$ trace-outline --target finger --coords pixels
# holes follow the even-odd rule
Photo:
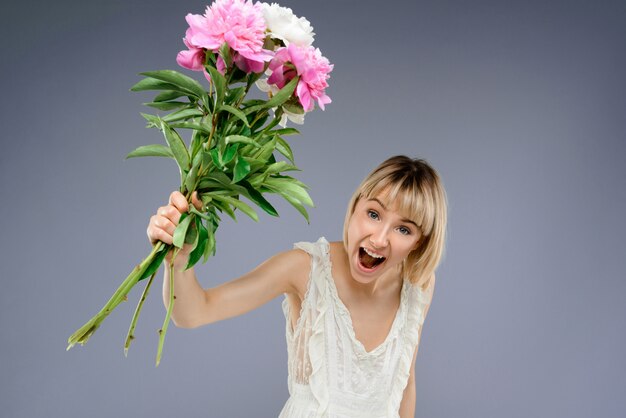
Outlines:
[[[188,205],[187,201],[181,192],[175,191],[170,195],[169,203],[174,206],[179,210],[179,212],[183,213],[188,211]]]
[[[155,218],[154,223],[155,227],[163,231],[169,235],[172,237],[176,228],[176,224],[171,221],[167,218],[163,217],[159,217]]]
[[[158,240],[170,245],[173,244],[173,237],[162,230],[157,230],[155,237]]]
[[[169,204],[171,205],[161,207],[158,209],[157,214],[158,217],[163,217],[169,219],[174,225],[178,225],[181,216],[181,212],[173,205]]]
[[[199,195],[197,191],[194,191],[192,195],[192,202],[195,208],[199,211],[203,210],[202,209],[203,204],[201,200],[199,199]]]
[[[155,215],[151,220],[150,224],[147,230],[147,234],[151,243],[154,244],[158,241],[162,241],[166,244],[173,244],[173,234],[168,232],[157,225],[159,221]]]

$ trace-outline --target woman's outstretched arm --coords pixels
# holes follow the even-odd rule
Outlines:
[[[296,283],[300,283],[308,277],[310,268],[308,255],[300,250],[285,251],[270,258],[248,273],[239,278],[213,288],[203,289],[197,280],[194,269],[184,270],[188,260],[191,245],[186,244],[179,252],[174,260],[174,290],[175,302],[172,314],[172,319],[177,327],[192,328],[240,315],[259,307],[283,293],[292,293],[296,291]],[[168,205],[159,208],[156,215],[151,217],[147,232],[151,243],[161,240],[167,244],[172,244],[174,230],[178,224],[181,214],[188,211],[188,204],[183,195],[176,191],[171,194]],[[168,253],[163,286],[163,299],[166,309],[169,305],[170,295],[170,278],[169,263],[172,255]],[[201,209],[201,204],[194,193],[192,201],[197,208]]]
[[[185,328],[193,328],[241,315],[259,307],[282,294],[295,292],[295,287],[292,280],[303,275],[308,278],[309,262],[308,255],[301,250],[290,250],[273,256],[248,273],[239,278],[222,284],[213,288],[203,289],[197,280],[193,268],[186,271],[174,271],[174,294],[176,298],[172,315],[172,319],[177,326]],[[169,272],[166,268],[163,287],[163,298],[166,309],[169,303]]]

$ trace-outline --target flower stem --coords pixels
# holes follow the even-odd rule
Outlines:
[[[159,251],[165,244],[161,242],[157,242],[154,246],[151,252],[140,264],[136,266],[117,289],[101,310],[86,323],[71,335],[68,339],[68,350],[78,343],[84,345],[104,320],[113,310],[118,305],[123,301],[145,271]]]
[[[258,112],[253,120],[250,124],[250,128],[251,127],[262,117],[264,113],[267,113],[267,110],[263,110]]]
[[[140,299],[138,303],[131,321],[130,325],[125,342],[124,349],[124,354],[126,357],[131,343],[134,338],[134,330],[135,330],[138,318],[143,306],[143,304],[149,292],[151,285],[158,270],[156,270],[151,276],[148,281],[145,287]]]
[[[169,267],[170,268],[169,281],[169,288],[170,292],[169,303],[165,318],[162,326],[160,330],[158,331],[159,335],[159,339],[157,351],[156,362],[155,366],[158,367],[161,359],[164,342],[171,316],[175,301],[174,286],[174,261],[180,249],[175,247]]]

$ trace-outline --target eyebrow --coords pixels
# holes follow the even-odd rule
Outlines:
[[[384,210],[388,210],[386,206],[377,198],[373,198],[368,199],[368,201],[374,201],[378,203]],[[420,229],[418,225],[413,221],[407,218],[402,218],[401,221],[406,223],[410,223],[414,225],[417,229]]]

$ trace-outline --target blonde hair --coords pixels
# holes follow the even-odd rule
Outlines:
[[[343,238],[344,247],[347,247],[347,233],[350,219],[360,198],[368,199],[382,196],[389,205],[396,208],[402,215],[415,222],[422,231],[417,248],[410,252],[401,267],[401,275],[425,289],[431,284],[435,271],[443,256],[444,250],[447,219],[447,200],[442,182],[437,172],[424,159],[414,159],[401,155],[389,158],[373,170],[363,181],[354,193],[349,203],[344,223]]]

